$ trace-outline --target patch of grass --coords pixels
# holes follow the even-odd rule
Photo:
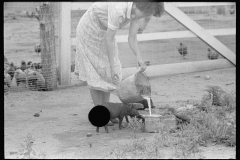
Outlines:
[[[28,159],[32,159],[36,158],[37,160],[37,158],[44,159],[46,156],[45,152],[40,152],[40,154],[36,154],[36,153],[33,149],[32,147],[34,142],[34,139],[31,134],[28,134],[26,137],[25,141],[23,141],[25,142],[21,144],[21,149],[19,151],[20,154],[19,155],[23,157],[21,158]],[[20,158],[19,156],[18,158]]]
[[[196,112],[192,115],[191,120],[192,125],[195,126],[196,130],[199,132],[200,138],[201,136],[200,141],[204,141],[206,144],[206,141],[215,142],[219,144],[225,144],[229,146],[235,146],[236,144],[236,96],[235,92],[227,93],[217,86],[208,86],[206,92],[207,90],[208,94],[204,95],[202,99],[202,101],[199,107],[200,111],[201,112]]]
[[[141,125],[136,119],[132,119],[130,126],[134,129],[133,138],[127,143],[123,145],[118,145],[118,148],[116,148],[111,152],[118,158],[144,158],[148,159],[153,158],[166,158],[163,152],[164,148],[169,148],[172,152],[166,157],[177,158],[203,158],[199,151],[199,146],[206,146],[211,143],[222,144],[229,146],[236,146],[236,96],[235,92],[227,93],[217,86],[208,86],[207,90],[206,90],[208,94],[204,95],[201,102],[197,106],[196,104],[196,109],[191,110],[187,113],[190,119],[190,122],[179,125],[179,129],[172,133],[168,131],[164,130],[162,124],[159,124],[159,131],[152,140],[145,138],[141,140],[139,136],[143,130]],[[150,132],[149,135],[153,135]]]
[[[133,129],[134,131],[134,133],[139,132],[145,132],[145,128],[144,123],[140,122],[139,119],[138,119],[135,117],[133,117],[129,123],[129,127]]]

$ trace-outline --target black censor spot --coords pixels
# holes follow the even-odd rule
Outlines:
[[[104,106],[100,105],[96,105],[98,106],[93,107],[90,111],[88,115],[88,118],[92,125],[96,126],[97,127],[102,127],[104,126],[109,122],[110,118],[110,113],[108,109]]]

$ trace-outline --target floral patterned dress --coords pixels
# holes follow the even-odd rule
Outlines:
[[[116,85],[114,85],[112,81],[111,74],[110,63],[107,55],[107,51],[105,39],[107,27],[113,30],[118,30],[122,28],[130,22],[131,13],[132,7],[133,2],[96,2],[89,8],[81,18],[77,26],[76,45],[75,69],[75,73],[81,81],[87,81],[89,88],[103,91],[108,92],[112,91],[116,89]],[[118,73],[120,73],[120,79],[122,79],[122,69],[118,53],[118,48],[115,37],[113,45],[114,47],[114,63],[118,70]]]

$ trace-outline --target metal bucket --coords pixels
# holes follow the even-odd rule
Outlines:
[[[150,97],[151,95],[151,86],[147,76],[142,72],[137,72],[137,73],[125,79],[118,84],[116,91],[119,98],[123,103],[134,103],[138,102],[142,100],[144,100],[143,96]],[[138,86],[143,86],[148,88],[149,92],[148,94],[144,94],[144,96],[139,90],[141,89],[139,89],[140,87]]]
[[[154,116],[153,113],[150,117],[150,115],[142,115],[145,119],[145,132],[159,132],[159,129],[166,131],[170,131],[171,129],[175,129],[176,127],[176,117],[173,115],[165,115],[167,116],[157,115],[155,114]]]
[[[162,115],[153,115],[153,113],[150,117],[150,115],[142,115],[145,119],[145,132],[159,132],[159,126],[161,122],[161,119]]]

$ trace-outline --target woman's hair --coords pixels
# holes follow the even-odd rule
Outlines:
[[[137,8],[141,11],[147,14],[153,14],[153,16],[157,17],[161,17],[162,13],[163,15],[164,9],[164,3],[162,2],[133,2],[135,3]]]

